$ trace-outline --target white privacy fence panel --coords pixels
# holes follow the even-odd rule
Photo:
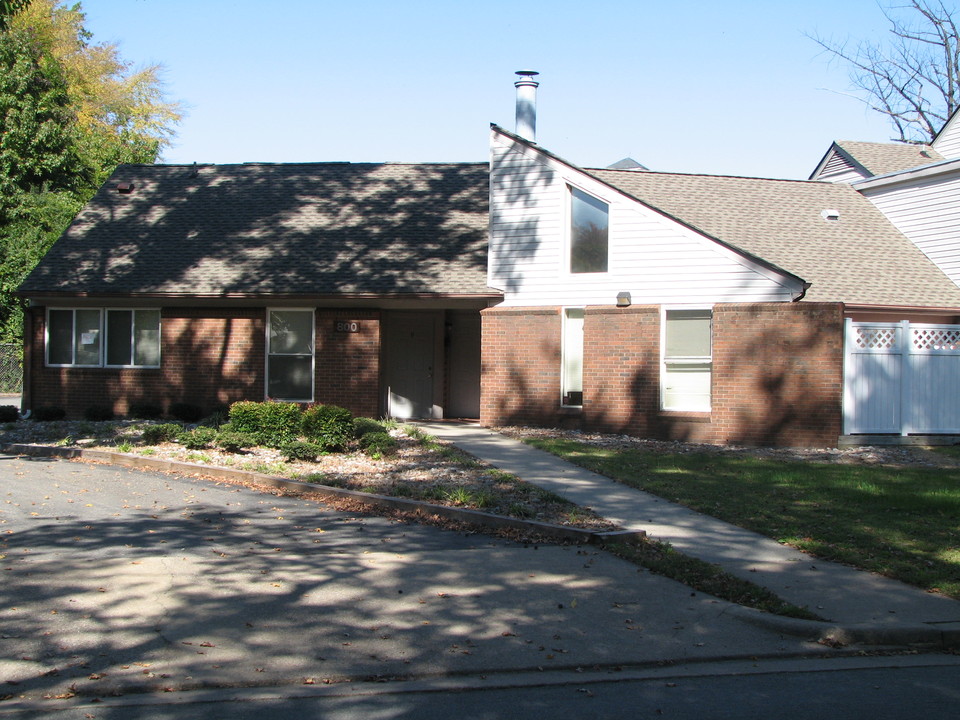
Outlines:
[[[960,326],[911,323],[857,323],[847,320],[844,380],[844,433],[849,434],[945,434],[960,433]]]

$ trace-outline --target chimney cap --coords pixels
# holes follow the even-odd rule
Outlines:
[[[541,74],[537,71],[529,70],[519,70],[514,73],[522,76],[535,76]]]

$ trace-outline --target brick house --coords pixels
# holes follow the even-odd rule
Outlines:
[[[272,398],[343,405],[358,415],[410,417],[478,417],[479,409],[480,310],[502,297],[486,286],[487,164],[320,164],[193,166],[120,166],[19,289],[32,302],[26,317],[24,408],[59,405],[75,418],[92,406],[109,406],[122,416],[136,403],[193,403],[208,411],[238,400]]]
[[[842,434],[960,433],[960,326],[960,289],[943,262],[898,226],[868,192],[917,180],[913,166],[960,155],[960,147],[907,151],[835,143],[810,182],[651,172],[628,162],[627,169],[586,169],[575,166],[523,136],[492,125],[489,164],[311,164],[119,167],[19,289],[27,299],[24,409],[59,405],[75,417],[97,404],[126,415],[134,403],[191,402],[209,411],[237,400],[271,398],[342,405],[359,415],[410,418],[479,418],[484,425],[537,424],[717,443],[832,446]]]

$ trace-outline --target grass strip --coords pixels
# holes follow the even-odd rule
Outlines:
[[[918,587],[960,599],[960,470],[953,468],[802,462],[723,452],[655,453],[644,449],[603,446],[562,438],[535,438],[526,442],[585,468],[821,557],[892,577]]]
[[[736,604],[783,616],[809,620],[823,620],[820,616],[804,608],[788,603],[771,591],[730,574],[718,566],[683,554],[675,550],[667,543],[647,539],[636,543],[626,544],[609,544],[604,547],[616,556],[643,567],[656,574],[672,579],[699,591]]]

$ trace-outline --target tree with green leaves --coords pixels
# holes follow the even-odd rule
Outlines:
[[[830,55],[848,66],[851,83],[860,99],[874,110],[889,117],[897,133],[895,140],[903,142],[930,142],[960,104],[960,34],[954,16],[957,11],[940,0],[911,0],[905,4],[881,9],[889,23],[887,42],[839,41],[814,35],[810,37]]]
[[[154,163],[169,142],[180,115],[178,106],[165,100],[159,80],[159,67],[135,70],[121,58],[114,44],[93,44],[79,4],[68,7],[56,0],[0,0],[0,125],[0,341],[17,342],[22,338],[22,302],[14,294],[19,284],[60,235],[75,214],[119,163]]]

